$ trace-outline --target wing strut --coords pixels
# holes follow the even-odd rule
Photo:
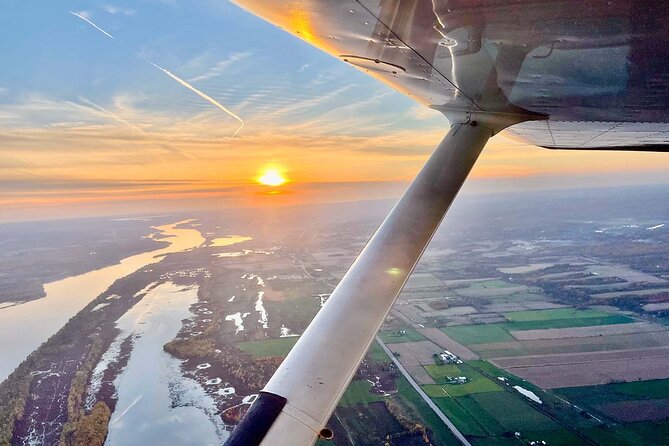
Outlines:
[[[463,122],[453,125],[443,140],[345,275],[330,297],[262,391],[259,398],[226,442],[225,446],[312,446],[319,436],[327,438],[333,434],[325,426],[346,388],[353,377],[380,326],[465,180],[487,141],[499,129],[468,117]]]

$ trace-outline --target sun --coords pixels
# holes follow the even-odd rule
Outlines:
[[[277,169],[266,169],[262,174],[257,180],[261,184],[274,187],[284,185],[287,181],[281,174]]]

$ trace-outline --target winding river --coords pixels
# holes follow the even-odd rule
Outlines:
[[[168,247],[127,257],[117,264],[49,283],[44,285],[46,297],[15,306],[0,308],[0,382],[6,378],[27,356],[61,328],[72,317],[99,295],[109,288],[118,279],[124,277],[147,265],[160,262],[164,255],[188,250],[202,245],[205,240],[198,230],[190,228],[176,228],[182,224],[192,221],[186,220],[153,228],[160,232],[157,239],[169,242]]]

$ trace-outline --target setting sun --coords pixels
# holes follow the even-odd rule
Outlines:
[[[287,181],[281,174],[277,169],[266,169],[263,173],[258,179],[259,183],[269,186],[279,186],[283,184]]]

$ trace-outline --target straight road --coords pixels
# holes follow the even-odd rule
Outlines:
[[[411,376],[381,339],[376,335],[376,340],[383,349],[388,355],[400,371],[412,386],[441,420],[444,422],[454,435],[464,446],[472,446],[464,436],[439,408],[420,387]]]

